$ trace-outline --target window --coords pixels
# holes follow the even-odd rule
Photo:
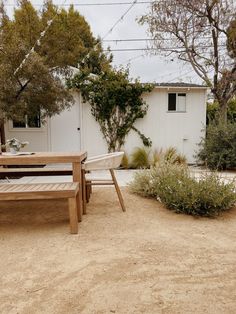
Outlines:
[[[168,96],[168,111],[183,112],[187,111],[186,110],[186,93],[169,93]]]
[[[32,115],[26,115],[24,121],[21,121],[13,120],[13,128],[41,128],[41,122],[40,113]]]

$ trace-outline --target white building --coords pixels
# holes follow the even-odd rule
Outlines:
[[[152,140],[153,147],[158,149],[172,146],[177,148],[179,152],[185,154],[189,163],[193,163],[197,145],[204,134],[204,130],[206,122],[206,96],[207,88],[203,86],[193,84],[177,83],[168,83],[166,84],[158,84],[151,93],[145,94],[143,97],[149,106],[147,114],[143,119],[138,120],[135,126],[143,133]],[[25,150],[34,151],[73,151],[86,150],[90,156],[107,152],[107,146],[98,125],[90,111],[90,105],[86,103],[84,104],[79,93],[74,92],[75,102],[71,109],[63,112],[59,115],[49,119],[43,126],[38,119],[26,122],[20,125],[11,121],[6,122],[6,139],[15,137],[23,141],[29,141],[29,145]],[[129,154],[134,148],[143,146],[142,141],[136,133],[131,131],[127,138],[124,150]]]

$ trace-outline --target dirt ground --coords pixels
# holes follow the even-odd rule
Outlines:
[[[231,314],[236,313],[236,208],[217,219],[199,219],[188,216],[178,215],[163,208],[158,202],[129,194],[127,190],[123,189],[127,212],[122,213],[113,188],[95,189],[88,207],[88,213],[79,227],[79,235],[69,235],[69,228],[66,201],[37,201],[0,203],[0,314],[30,314],[45,313],[67,314],[139,313],[188,314],[192,313]]]

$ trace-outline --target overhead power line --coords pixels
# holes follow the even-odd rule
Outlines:
[[[46,27],[40,34],[40,38],[36,41],[35,45],[31,48],[27,55],[25,56],[23,60],[14,72],[14,75],[18,74],[17,73],[23,66],[31,54],[32,53],[35,51],[35,47],[41,45],[41,41],[50,27],[56,17],[60,12],[59,11],[59,6],[55,14],[52,19],[47,22],[47,26]],[[129,4],[131,4],[128,8],[121,16],[113,25],[103,37],[102,36],[101,42],[110,34],[119,23],[120,22],[121,22],[133,7],[134,5],[138,3],[137,0],[134,0],[134,1]],[[99,43],[99,42],[93,47],[92,51],[95,50]],[[65,5],[67,0],[64,0],[61,5],[61,6]],[[91,52],[91,50],[84,58],[83,60],[87,57],[88,57]]]
[[[102,36],[101,41],[96,44],[91,51],[90,50],[84,58],[83,58],[82,62],[88,57],[92,50],[93,52],[99,44],[103,42],[106,37],[110,34],[119,23],[123,21],[125,17],[134,6],[135,5],[138,3],[137,0],[134,0],[128,8],[121,16],[113,25],[108,31],[105,35]]]
[[[27,61],[27,60],[34,51],[35,53],[35,49],[38,45],[38,48],[41,44],[41,41],[44,37],[51,25],[60,12],[58,7],[54,15],[51,19],[47,21],[47,24],[45,28],[40,34],[39,38],[36,41],[34,45],[25,56],[24,58],[20,64],[16,69],[14,72],[14,75],[16,75],[18,71],[22,68]],[[65,4],[67,0],[63,0],[62,5],[64,5]]]
[[[84,6],[111,6],[129,5],[133,3],[134,2],[105,2],[101,3],[75,3],[59,5],[62,6],[67,7],[72,5],[76,7],[77,6],[83,7]],[[136,3],[139,4],[150,4],[153,2],[151,1],[140,1]],[[6,4],[3,6],[8,7],[15,7],[15,4]],[[40,6],[43,4],[35,3],[37,4],[33,4],[33,6]]]
[[[166,82],[166,83],[170,83],[174,81],[178,80],[184,76],[184,77],[189,74],[196,71],[193,70],[195,69],[192,69],[175,77]]]
[[[137,0],[134,0],[127,10],[124,13],[113,25],[107,33],[102,37],[102,41],[110,34],[117,25],[118,24],[120,23],[134,6],[134,5],[138,3]]]
[[[143,48],[129,48],[113,49],[106,49],[103,51],[112,52],[118,52],[135,51],[148,51],[159,50],[164,51],[179,50],[180,53],[183,48],[185,52],[187,50],[183,47],[178,47],[160,48],[153,48],[145,47]],[[197,46],[194,48],[206,48],[213,47],[213,45],[209,45],[205,46]],[[219,45],[219,47],[226,47],[226,45]]]
[[[116,42],[114,43],[123,42],[141,42],[152,41],[156,41],[156,39],[152,38],[129,38],[125,39],[112,39],[104,40],[104,42]],[[164,40],[164,38],[161,40],[166,41],[172,41],[172,39],[170,38],[165,38]],[[204,36],[204,38],[213,38],[210,36]]]

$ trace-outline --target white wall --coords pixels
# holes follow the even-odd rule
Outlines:
[[[178,151],[186,155],[189,163],[194,163],[194,155],[197,149],[197,145],[204,134],[203,130],[205,126],[206,116],[206,106],[205,89],[196,89],[156,88],[150,93],[143,96],[149,106],[147,114],[144,118],[137,121],[135,125],[146,136],[151,138],[153,145],[153,149],[167,148],[171,146],[177,147]],[[77,94],[75,97],[76,102],[75,107],[69,111],[63,112],[57,117],[39,129],[13,129],[10,122],[6,122],[6,139],[15,137],[22,141],[28,141],[30,144],[23,150],[32,151],[66,150],[69,151],[75,150],[78,142],[78,149],[86,150],[90,156],[105,153],[107,152],[107,146],[100,130],[99,125],[91,114],[91,108],[89,104],[82,104],[81,97]],[[186,93],[186,112],[168,112],[168,92],[179,92]],[[142,147],[143,145],[139,137],[135,132],[131,131],[127,138],[124,149],[128,154],[131,153],[134,147]],[[59,131],[54,134],[54,140],[50,128],[54,124]],[[56,149],[56,143],[64,142],[61,148]],[[77,127],[81,127],[81,132],[77,131]],[[55,142],[55,134],[58,135]]]
[[[153,149],[167,148],[171,146],[177,147],[178,151],[186,155],[189,163],[194,163],[194,155],[197,149],[197,145],[204,134],[203,130],[205,125],[206,117],[206,108],[205,89],[193,89],[189,90],[185,89],[172,89],[155,88],[152,92],[144,96],[144,98],[149,105],[148,113],[144,118],[137,121],[135,125],[146,136],[151,138],[153,145]],[[83,104],[83,115],[82,136],[83,140],[82,145],[83,149],[87,150],[89,155],[95,155],[107,152],[107,146],[100,131],[98,124],[91,115],[89,104]],[[186,93],[186,113],[176,112],[168,112],[168,92],[182,92]],[[134,147],[139,147],[143,146],[142,142],[139,137],[135,132],[131,131],[126,140],[126,143],[124,149],[127,153],[131,153]]]
[[[7,121],[5,125],[6,139],[9,139],[14,137],[22,141],[28,141],[29,145],[22,149],[22,151],[41,151],[39,152],[48,151],[80,151],[80,139],[81,141],[80,130],[77,129],[80,128],[80,97],[78,93],[73,92],[73,96],[75,100],[75,104],[70,108],[64,111],[59,115],[55,115],[54,117],[50,118],[43,124],[41,128],[12,128],[12,121]]]
[[[80,151],[81,146],[80,141],[81,141],[80,136],[80,105],[79,107],[80,102],[79,93],[73,93],[73,95],[75,102],[69,109],[63,111],[60,115],[56,115],[51,118],[49,125],[49,136],[50,142],[49,149],[50,151],[65,152],[76,151]]]
[[[49,148],[48,129],[47,123],[40,128],[31,128],[27,129],[13,128],[12,126],[12,122],[8,120],[5,124],[5,127],[6,139],[9,139],[14,137],[20,140],[21,141],[27,141],[30,143],[26,147],[21,150],[23,151],[48,151]]]

